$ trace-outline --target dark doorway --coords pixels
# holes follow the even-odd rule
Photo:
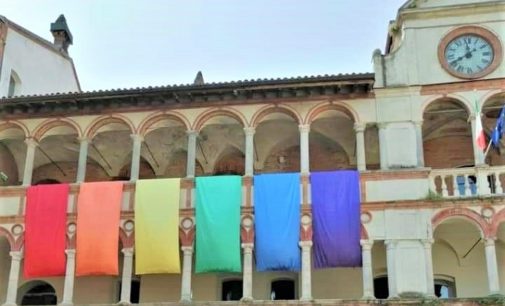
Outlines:
[[[385,276],[381,277],[379,277],[374,279],[374,294],[377,299],[386,299],[389,297],[388,278]]]
[[[294,300],[295,298],[295,282],[292,280],[276,280],[278,281],[273,281],[271,285],[271,299],[274,300]]]
[[[57,305],[57,298],[55,293],[55,289],[48,283],[36,281],[36,284],[24,294],[22,298],[21,305]]]
[[[222,286],[222,301],[237,301],[241,299],[243,295],[243,281],[241,280],[229,280],[227,281],[223,281]]]

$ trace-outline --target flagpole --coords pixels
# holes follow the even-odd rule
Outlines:
[[[493,141],[489,141],[489,143],[484,153],[483,159],[485,160],[488,153],[490,149],[492,142]]]

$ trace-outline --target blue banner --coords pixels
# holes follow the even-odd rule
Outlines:
[[[300,249],[298,244],[300,239],[300,175],[297,173],[285,173],[281,174],[269,174],[255,175],[254,181],[255,236],[256,240],[255,246],[256,252],[256,267],[257,271],[299,271],[301,263],[300,260]]]

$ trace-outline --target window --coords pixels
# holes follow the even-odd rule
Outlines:
[[[271,300],[294,300],[295,298],[295,282],[292,280],[276,280],[271,283]]]
[[[237,301],[241,299],[243,295],[243,281],[241,280],[228,280],[222,282],[222,295],[221,300],[224,301]]]
[[[8,92],[7,96],[10,97],[12,97],[19,94],[20,92],[21,82],[18,76],[15,71],[11,71],[11,76],[10,76]]]
[[[21,305],[57,305],[57,297],[54,288],[49,284],[45,282],[39,281],[34,281],[26,284],[19,289],[21,294],[24,290],[26,293],[22,294]]]
[[[137,304],[139,303],[140,293],[140,280],[138,279],[132,279],[131,284],[130,298],[130,302],[133,304]],[[123,282],[119,281],[118,299],[116,300],[120,301],[121,299],[121,293],[122,283]]]

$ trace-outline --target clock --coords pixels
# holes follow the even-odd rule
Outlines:
[[[439,60],[443,68],[450,74],[459,78],[470,79],[480,78],[490,73],[496,69],[502,60],[502,48],[499,39],[492,32],[480,27],[470,26],[466,26],[455,29],[445,36],[439,44],[438,53]]]

